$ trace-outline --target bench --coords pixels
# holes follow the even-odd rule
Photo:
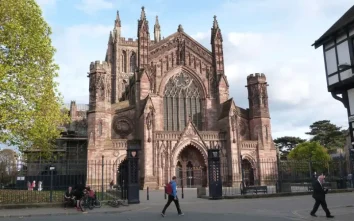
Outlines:
[[[323,185],[323,188],[331,189],[332,188],[331,183],[327,182],[326,181]],[[309,185],[308,190],[309,191],[313,191],[313,189],[312,185]]]
[[[312,188],[312,184],[310,183],[290,183],[290,189],[291,187],[290,191],[292,191],[292,187],[298,188],[302,188],[299,190],[302,191],[300,190],[306,191],[307,188],[307,191],[311,191],[308,189]]]
[[[250,192],[258,194],[259,192],[264,193],[268,193],[267,186],[247,186],[249,187],[244,187],[243,193],[245,194],[246,193],[252,193]]]

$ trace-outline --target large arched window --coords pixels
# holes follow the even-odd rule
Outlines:
[[[202,94],[193,79],[187,74],[181,72],[181,73],[174,75],[168,82],[165,88],[164,95],[164,130],[169,131],[179,131],[183,130],[188,122],[189,117],[191,117],[194,124],[200,131],[202,126],[201,103],[201,96]]]
[[[134,52],[132,52],[130,59],[130,72],[133,73],[135,72],[136,66],[136,53]]]

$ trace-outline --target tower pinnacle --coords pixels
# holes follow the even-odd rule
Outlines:
[[[154,40],[156,43],[160,41],[161,39],[161,31],[159,22],[158,17],[157,15],[156,18],[156,19],[154,27]]]
[[[143,5],[142,8],[140,9],[142,9],[141,13],[140,20],[145,20],[146,18],[145,9],[144,11],[145,7]]]
[[[214,16],[213,27],[214,29],[218,29],[219,28],[218,23],[216,18],[218,17],[215,15]]]
[[[115,23],[115,27],[121,27],[121,22],[120,18],[119,11],[117,11]]]

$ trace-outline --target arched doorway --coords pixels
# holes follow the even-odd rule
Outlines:
[[[251,186],[255,185],[254,178],[254,170],[250,161],[246,159],[243,159],[242,162],[242,167],[244,174],[244,182],[246,186]]]
[[[199,187],[207,185],[207,168],[205,164],[204,157],[197,148],[191,145],[188,145],[182,150],[178,156],[178,161],[176,167],[177,185],[182,186],[182,185],[187,188],[192,188]]]

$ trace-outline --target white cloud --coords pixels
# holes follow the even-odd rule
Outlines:
[[[112,9],[114,5],[113,4],[113,3],[107,0],[81,0],[79,4],[76,5],[76,8],[83,11],[88,14],[92,14],[96,12],[101,10]]]
[[[210,33],[208,32],[199,32],[190,36],[193,38],[197,41],[202,41],[210,37]]]
[[[332,1],[328,0],[300,0],[291,2],[280,0],[264,0],[262,1],[231,1],[222,7],[218,14],[219,24],[223,30],[225,64],[225,68],[230,86],[230,95],[234,97],[236,104],[242,107],[248,107],[247,91],[245,87],[247,75],[258,72],[263,73],[267,76],[272,122],[273,138],[285,135],[307,137],[305,133],[312,122],[319,120],[328,119],[341,126],[347,126],[346,111],[341,103],[333,99],[327,91],[322,53],[321,49],[315,50],[311,45],[332,23],[352,5],[351,1],[347,0]],[[54,43],[58,51],[56,59],[60,66],[60,90],[63,94],[66,102],[74,99],[79,103],[88,103],[88,79],[86,75],[90,62],[95,60],[104,59],[106,51],[109,31],[113,27],[101,25],[78,25],[67,28],[61,33],[57,34]],[[109,9],[114,6],[107,0],[82,0],[78,7],[87,13],[93,13],[99,10]],[[210,29],[205,32],[189,33],[194,38],[210,49]],[[135,33],[135,27],[124,27],[122,36],[127,36],[124,32]],[[247,27],[237,28],[246,18],[251,25]],[[261,22],[269,25],[269,29],[258,30],[252,26],[262,27]],[[274,21],[258,20],[266,17],[279,18]],[[222,26],[228,21],[235,21],[227,27]],[[254,19],[254,15],[263,15]]]
[[[58,81],[60,82],[59,88],[64,97],[64,101],[68,102],[71,100],[75,100],[79,103],[88,103],[89,89],[88,91],[89,82],[87,77],[87,73],[89,69],[90,62],[97,60],[103,60],[106,52],[109,33],[112,27],[111,26],[95,25],[79,25],[77,26],[73,26],[66,29],[54,39],[53,45],[57,48],[56,61],[59,65],[60,69]]]
[[[222,29],[237,30],[238,21],[253,15],[260,15],[250,19],[255,26],[260,18],[278,16],[282,18],[268,25],[272,28],[254,32],[251,23],[248,28],[243,27],[243,31],[223,32],[224,42],[225,69],[230,85],[230,95],[234,97],[236,104],[242,107],[248,107],[247,92],[245,88],[247,74],[256,73],[264,73],[270,86],[268,88],[272,122],[273,137],[286,136],[300,136],[304,138],[308,138],[305,132],[309,130],[309,125],[318,120],[328,119],[340,126],[348,127],[346,111],[341,103],[333,99],[327,91],[322,49],[315,49],[310,45],[323,33],[353,4],[347,0],[341,0],[337,2],[326,0],[315,0],[310,2],[303,0],[292,2],[277,0],[265,0],[255,4],[242,1],[229,1],[224,6],[221,15],[230,20],[235,21],[234,28],[228,27],[222,27],[222,20],[218,20]],[[204,38],[209,38],[206,34]]]

